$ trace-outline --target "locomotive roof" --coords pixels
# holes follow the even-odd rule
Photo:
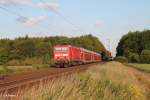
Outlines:
[[[101,55],[99,53],[89,50],[82,48],[81,48],[83,51],[93,53],[97,55]]]

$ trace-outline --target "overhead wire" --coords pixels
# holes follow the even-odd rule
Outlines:
[[[73,28],[78,30],[79,31],[83,32],[83,30],[78,27],[73,23],[69,20],[67,19],[69,18],[67,18],[59,12],[55,10],[53,10],[53,12],[63,19],[63,20],[72,26]],[[9,13],[13,14],[20,17],[21,18],[28,18],[18,13],[8,9],[5,7],[0,6],[0,9],[4,10]],[[44,0],[40,0],[40,2],[46,5],[47,6],[48,6],[46,2]],[[57,33],[59,32],[52,30]],[[15,3],[14,6],[16,6]],[[21,10],[22,10],[22,9],[21,8]]]
[[[20,18],[28,18],[25,16],[21,15],[21,14],[11,10],[7,9],[6,7],[0,6],[0,10],[1,8],[2,10],[14,15]],[[44,30],[45,28],[48,32],[49,30],[46,28],[44,26]],[[50,30],[51,31],[57,33],[56,31],[52,30]],[[42,30],[40,26],[39,28]]]
[[[6,8],[7,7],[0,6],[0,10],[1,9],[7,12],[20,17],[25,17],[23,16],[22,15],[15,12]]]
[[[63,15],[59,12],[57,10],[53,10],[54,13],[60,17],[66,22],[72,26],[73,28],[78,30],[79,31],[83,32],[84,30],[80,28],[76,25],[73,23],[72,24],[72,20],[71,22],[67,17]],[[39,0],[39,1],[47,6],[49,6],[46,1],[42,0]]]

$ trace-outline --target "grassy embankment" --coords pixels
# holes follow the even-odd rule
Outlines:
[[[147,72],[149,72],[150,74],[150,64],[140,64],[132,63],[128,63],[130,64],[125,64],[131,67],[133,67],[140,70]]]
[[[44,68],[48,68],[48,65],[46,64],[37,64],[39,65],[35,64],[34,65],[26,66],[12,66],[0,65],[0,75],[10,74],[14,73],[18,73],[30,71],[36,70]]]
[[[130,68],[120,63],[116,62],[110,62],[103,65],[96,65],[92,67],[90,67],[87,71],[82,73],[69,76],[62,77],[62,78],[49,83],[45,85],[41,84],[39,88],[33,88],[29,90],[23,95],[20,98],[24,100],[148,100],[150,97],[150,78],[143,73],[139,71],[130,69]]]

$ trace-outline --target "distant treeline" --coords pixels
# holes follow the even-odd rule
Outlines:
[[[107,52],[104,46],[99,40],[97,37],[90,35],[84,35],[84,36],[68,38],[68,37],[61,36],[57,36],[41,38],[29,38],[28,36],[22,37],[17,38],[13,40],[7,39],[1,39],[0,42],[0,64],[20,65],[25,64],[29,65],[34,63],[38,64],[39,63],[49,63],[49,62],[52,57],[52,49],[53,45],[58,44],[72,44],[72,45],[85,48],[89,50],[95,51],[99,53],[102,53],[104,57],[107,55]]]
[[[127,62],[140,63],[150,63],[150,30],[146,30],[142,31],[130,32],[122,37],[118,45],[117,50],[117,55],[115,56],[122,56],[127,57],[125,58],[129,61]]]

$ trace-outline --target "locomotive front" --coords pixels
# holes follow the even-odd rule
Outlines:
[[[54,59],[56,66],[63,67],[69,63],[69,45],[57,45],[55,46],[54,47],[53,51],[54,55]]]

